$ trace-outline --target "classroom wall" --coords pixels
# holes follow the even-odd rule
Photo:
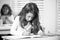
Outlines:
[[[45,7],[44,5],[45,10],[44,8],[43,20],[43,23],[46,28],[46,31],[45,29],[46,33],[55,33],[56,31],[56,0],[45,0],[44,3]]]
[[[0,0],[0,10],[3,4],[9,4],[10,6],[10,0]]]

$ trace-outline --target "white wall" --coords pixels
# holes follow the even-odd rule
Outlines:
[[[44,25],[46,29],[45,32],[46,30],[46,34],[48,32],[55,33],[56,31],[56,0],[45,0],[44,3],[45,7],[44,5],[44,11],[43,18],[40,19],[44,20],[42,22]]]
[[[0,10],[3,4],[9,4],[10,6],[10,0],[0,0]]]

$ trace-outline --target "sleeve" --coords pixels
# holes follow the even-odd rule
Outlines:
[[[12,14],[9,18],[9,20],[13,22],[14,20],[14,16]]]
[[[16,35],[17,34],[17,30],[19,22],[19,16],[17,16],[14,21],[10,30],[10,32],[12,35]]]

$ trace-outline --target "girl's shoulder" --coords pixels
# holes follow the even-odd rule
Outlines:
[[[15,18],[15,22],[16,20],[18,22],[20,18],[20,16],[16,16]]]
[[[1,16],[1,19],[5,19],[7,17],[5,16]]]

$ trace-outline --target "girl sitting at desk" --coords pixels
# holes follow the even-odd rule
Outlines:
[[[3,24],[12,24],[14,20],[13,16],[14,17],[12,14],[12,11],[9,5],[8,4],[4,4],[1,9],[1,18],[3,22]]]
[[[12,26],[11,31],[10,31],[12,35],[18,36],[27,35],[32,35],[30,34],[38,35],[38,32],[41,30],[43,33],[44,31],[40,25],[39,18],[38,13],[39,15],[39,10],[36,4],[34,3],[27,3],[23,8],[19,15],[17,16]]]

